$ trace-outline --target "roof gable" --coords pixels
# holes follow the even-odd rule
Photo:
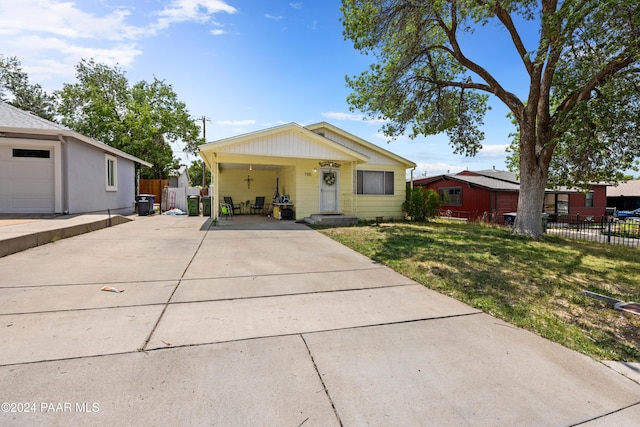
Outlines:
[[[383,157],[391,160],[396,163],[400,163],[406,167],[414,167],[418,166],[413,162],[395,154],[385,149],[347,132],[326,122],[318,123],[306,126],[306,128],[330,139],[327,135],[322,133],[323,129],[338,136],[335,142],[366,155],[376,163],[375,159]]]
[[[365,155],[326,138],[295,123],[289,124],[208,143],[199,147],[201,152],[212,152],[224,154],[251,155],[277,157],[308,158],[324,158],[348,161],[366,162],[369,158]]]

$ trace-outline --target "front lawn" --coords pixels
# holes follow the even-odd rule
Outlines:
[[[322,233],[420,283],[427,287],[457,299],[513,324],[526,329],[597,359],[616,360],[632,362],[640,361],[640,316],[621,312],[579,293],[583,289],[623,300],[640,302],[640,249],[582,241],[576,241],[550,236],[537,240],[511,235],[510,229],[482,224],[438,220],[423,224],[393,223],[349,227],[318,229]]]

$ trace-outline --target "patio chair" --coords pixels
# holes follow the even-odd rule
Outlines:
[[[254,213],[254,211],[258,211],[258,213],[261,213],[264,209],[264,207],[265,197],[256,197],[254,205],[251,206],[251,213]]]
[[[234,204],[232,198],[233,197],[229,197],[225,196],[224,199],[224,203],[229,205],[230,207],[231,205],[232,213],[232,214],[236,214],[236,209],[240,214],[240,205],[238,204]]]
[[[232,205],[231,205],[227,203],[220,203],[220,207],[219,216],[221,218],[225,216],[229,219],[233,216],[233,210]]]

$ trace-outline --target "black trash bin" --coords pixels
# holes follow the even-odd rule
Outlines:
[[[139,216],[146,216],[154,212],[154,195],[144,194],[140,194],[136,196],[137,211]]]

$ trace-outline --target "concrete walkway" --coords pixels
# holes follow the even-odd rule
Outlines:
[[[131,222],[58,241],[0,258],[0,425],[118,425],[413,426],[506,426],[635,425],[640,417],[640,384],[603,364],[503,322],[428,289],[300,224],[261,217],[238,216],[210,228],[206,217],[139,216]],[[610,364],[633,378],[635,365]],[[100,291],[104,285],[125,289],[122,293]]]

